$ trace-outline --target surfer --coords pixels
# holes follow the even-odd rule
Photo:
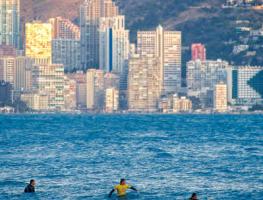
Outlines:
[[[196,193],[193,193],[191,197],[191,198],[188,199],[190,200],[198,200],[197,195]]]
[[[28,184],[24,190],[25,193],[34,193],[35,192],[35,188],[36,182],[34,179],[31,179],[29,184]]]
[[[110,198],[115,190],[117,191],[117,195],[120,197],[125,196],[126,194],[127,189],[131,189],[132,190],[137,191],[137,189],[127,184],[126,185],[126,181],[125,179],[121,179],[120,182],[120,184],[116,185],[111,191],[109,194],[109,196]]]

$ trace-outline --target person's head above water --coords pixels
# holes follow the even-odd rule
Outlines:
[[[193,193],[190,199],[193,200],[197,200],[197,194],[195,193]]]
[[[37,182],[33,179],[30,180],[30,185],[34,187],[35,187],[36,183]]]
[[[126,184],[126,180],[125,179],[121,179],[120,181],[120,185],[125,185]]]

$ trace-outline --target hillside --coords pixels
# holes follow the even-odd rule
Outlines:
[[[236,33],[236,20],[250,20],[249,26],[256,29],[262,25],[263,15],[263,11],[259,11],[235,8],[236,9],[222,9],[221,5],[225,0],[116,0],[121,9],[121,12],[126,15],[127,21],[127,26],[131,31],[131,38],[134,42],[136,38],[136,30],[148,29],[152,29],[159,24],[161,24],[168,29],[175,30],[179,30],[183,32],[183,45],[188,48],[192,42],[202,42],[207,46],[208,58],[215,59],[219,57],[230,61],[234,61],[235,64],[244,64],[263,65],[262,47],[256,50],[256,55],[251,57],[242,54],[236,55],[232,55],[233,46],[239,42],[241,36]],[[51,17],[58,16],[65,16],[78,23],[78,17],[79,5],[83,0],[22,0],[22,14],[25,21],[29,21],[35,18],[45,20]],[[189,51],[185,47],[184,58],[185,61],[189,59]]]

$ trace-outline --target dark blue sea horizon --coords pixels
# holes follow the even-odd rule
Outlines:
[[[0,200],[13,199],[18,200],[39,199],[47,200],[51,199],[58,200],[62,199],[75,200],[89,199],[100,200],[109,199],[107,195],[114,185],[118,184],[120,178],[126,178],[128,183],[137,188],[140,192],[129,191],[126,200],[159,200],[188,199],[193,192],[197,193],[200,200],[225,199],[223,200],[244,199],[261,200],[263,195],[263,115],[112,115],[88,115],[44,114],[42,115],[0,115]],[[37,179],[36,194],[24,194],[23,189],[31,178]],[[118,199],[114,195],[111,199]]]

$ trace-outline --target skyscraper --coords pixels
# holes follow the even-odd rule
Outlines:
[[[192,60],[196,60],[198,59],[202,61],[206,60],[206,49],[204,45],[200,43],[194,43],[196,44],[192,44],[191,48],[192,56]]]
[[[125,29],[125,16],[119,15],[114,17],[100,18],[100,26],[99,30],[100,38],[99,50],[100,58],[100,68],[107,72],[112,72],[116,73],[121,74],[125,72],[125,67],[127,67],[127,62],[129,54],[129,31]]]
[[[81,39],[81,62],[82,68],[86,69],[91,68],[99,68],[99,26],[101,17],[111,17],[115,16],[119,14],[118,8],[112,0],[86,0],[80,7],[80,17]]]
[[[109,113],[110,113],[118,111],[119,107],[119,90],[115,88],[108,88],[107,90],[106,88],[105,95],[105,111]]]
[[[0,45],[4,44],[6,45],[10,45],[18,49],[22,48],[21,47],[20,26],[20,0],[1,0],[0,3]]]
[[[61,17],[57,17],[55,18],[51,18],[48,20],[52,27],[52,39],[71,39],[80,40],[80,28],[76,25],[72,23],[69,19],[66,19]]]
[[[162,91],[164,94],[175,93],[179,92],[181,85],[181,32],[175,31],[165,31],[162,26],[158,26],[155,31],[139,31],[137,34],[137,50],[139,54],[152,54],[156,56],[156,57],[160,59],[161,71],[160,69],[161,77]]]
[[[43,23],[39,21],[34,21],[34,22],[26,24],[26,48],[25,50],[26,56],[31,58],[35,60],[35,63],[40,64],[51,64],[52,52],[51,42],[52,38],[52,31],[51,24],[49,23]]]
[[[143,55],[135,54],[129,61],[128,89],[128,106],[130,111],[139,112],[157,112],[158,103],[161,93],[161,78],[160,74],[161,69],[160,64],[160,60],[153,55],[149,54]]]
[[[15,70],[16,58],[14,57],[1,57],[0,60],[0,80],[2,80],[9,83],[13,86],[14,86],[15,76]]]
[[[214,94],[214,107],[215,111],[220,112],[226,112],[227,110],[227,85],[223,83],[220,83],[215,85]]]
[[[237,67],[233,67],[233,68],[228,75],[229,77],[230,75],[229,82],[229,99],[233,104],[246,105],[252,105],[258,103],[262,103],[263,101],[263,70],[262,66],[241,66]]]
[[[87,109],[92,110],[101,110],[104,106],[104,73],[102,70],[90,69],[89,69],[86,74],[87,88]]]
[[[32,73],[32,87],[34,91],[38,94],[48,95],[48,105],[50,110],[64,110],[65,108],[64,93],[64,69],[63,65],[59,64],[44,64],[42,65],[37,65],[33,66]]]
[[[80,28],[74,24],[69,20],[61,17],[55,17],[57,18],[53,18],[49,19],[49,23],[51,24],[52,28],[52,63],[57,64],[63,64],[66,71],[70,71],[81,68],[80,61]]]

